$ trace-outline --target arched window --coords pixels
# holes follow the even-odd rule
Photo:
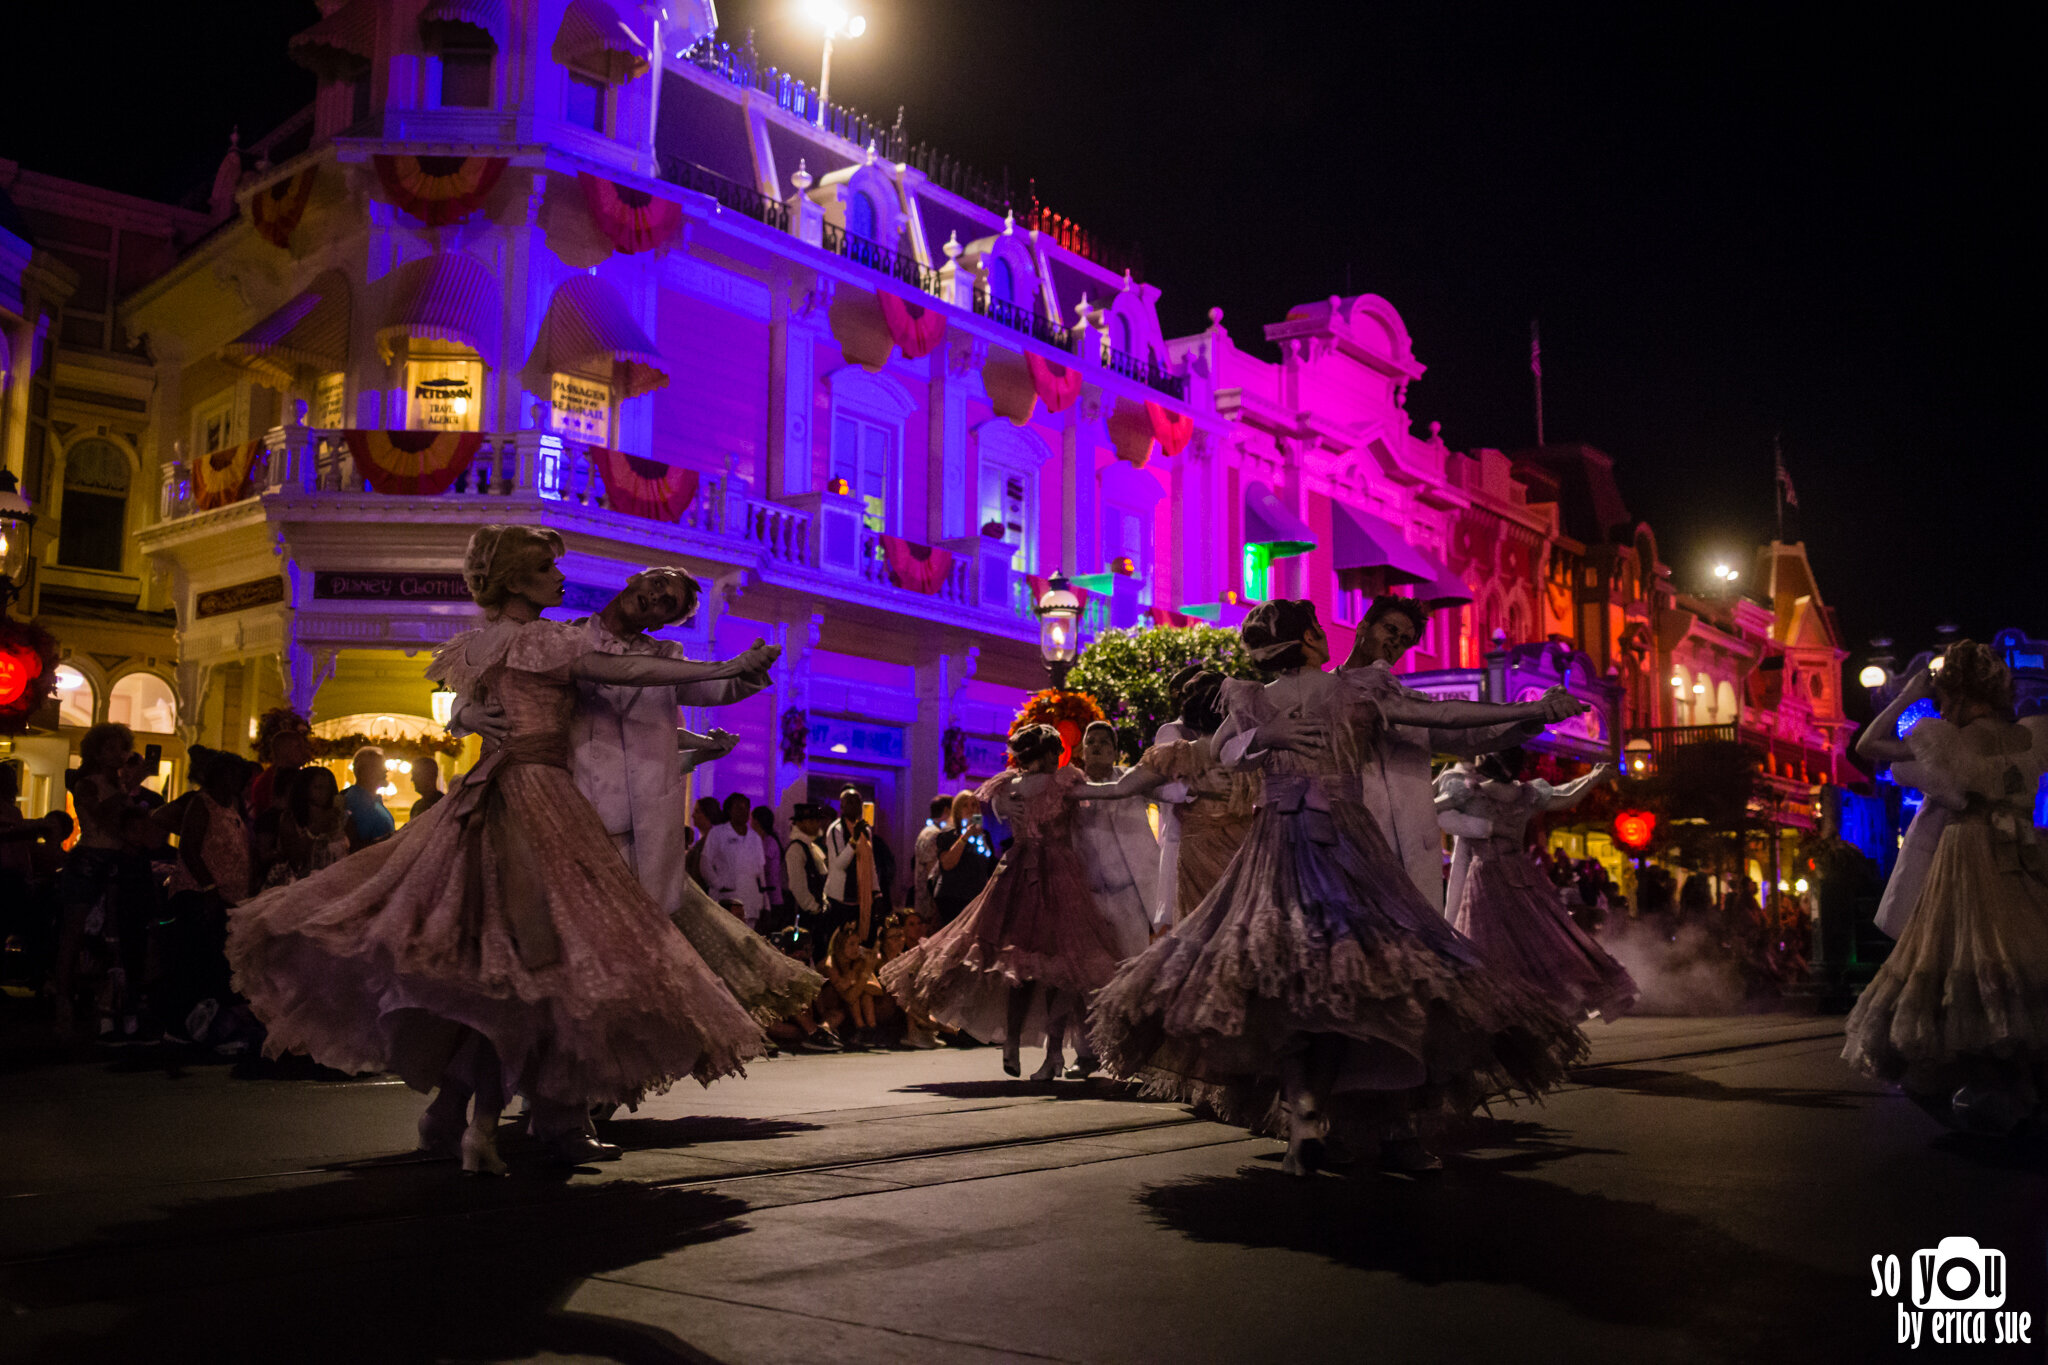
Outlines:
[[[1724,679],[1718,683],[1716,695],[1717,709],[1716,722],[1720,724],[1732,724],[1738,722],[1739,714],[1737,697],[1731,682]]]
[[[1720,723],[1715,714],[1716,695],[1713,680],[1703,671],[1696,675],[1691,687],[1692,699],[1694,703],[1694,724],[1709,725]]]
[[[131,471],[127,456],[110,441],[90,438],[71,447],[65,458],[65,476],[59,540],[59,562],[69,567],[120,573],[126,537],[125,523]]]
[[[1129,317],[1119,313],[1114,315],[1113,342],[1114,347],[1127,355],[1134,356],[1135,352],[1132,343],[1132,334]]]
[[[57,668],[55,684],[59,708],[59,724],[63,726],[89,727],[95,723],[96,696],[91,683],[82,672],[67,663]]]
[[[171,688],[165,681],[152,674],[140,672],[129,674],[117,680],[109,691],[108,721],[128,724],[137,734],[172,734],[176,727],[176,700]]]
[[[1015,304],[1015,284],[1013,272],[1008,262],[998,257],[989,260],[987,268],[988,289],[992,298],[1000,302]]]
[[[848,233],[870,241],[877,240],[875,204],[867,194],[856,191],[848,194],[845,203],[845,229]]]

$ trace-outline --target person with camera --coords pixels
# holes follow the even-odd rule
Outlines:
[[[818,940],[829,944],[838,927],[848,922],[857,923],[861,940],[866,941],[870,927],[873,905],[880,883],[877,874],[874,830],[864,816],[865,799],[859,789],[848,786],[839,795],[839,816],[826,831],[827,878],[824,910],[814,930]]]
[[[982,891],[996,867],[997,853],[983,825],[979,799],[973,791],[961,791],[952,800],[950,827],[940,833],[935,843],[934,871],[931,881],[932,916],[929,928],[936,930],[951,922]]]

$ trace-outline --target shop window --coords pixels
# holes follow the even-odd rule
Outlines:
[[[1361,624],[1369,604],[1371,594],[1364,580],[1364,570],[1333,570],[1332,619],[1335,624],[1355,628]]]
[[[121,569],[125,544],[127,500],[131,472],[127,456],[111,442],[91,438],[72,447],[65,457],[65,480],[61,516],[58,560],[65,566],[119,573]]]
[[[606,131],[606,110],[608,87],[601,78],[571,71],[568,75],[566,121],[602,133]]]
[[[864,523],[870,531],[883,532],[889,530],[892,480],[897,432],[891,427],[842,412],[834,417],[831,457],[831,478],[844,481],[848,490],[863,501]]]
[[[481,414],[482,363],[476,359],[430,355],[406,361],[406,430],[478,431]]]
[[[90,682],[76,667],[61,663],[56,671],[55,686],[59,709],[59,725],[64,726],[89,727],[95,723],[96,695]]]
[[[212,454],[231,445],[233,438],[233,394],[222,395],[197,409],[194,414],[192,451],[197,456]]]
[[[1015,548],[1011,564],[1020,572],[1026,571],[1026,548],[1030,543],[1033,474],[991,462],[984,456],[980,477],[979,526],[984,537],[1003,541]]]
[[[176,727],[176,701],[170,686],[162,679],[150,673],[131,673],[117,680],[109,691],[108,720],[129,725],[137,734],[172,734]]]

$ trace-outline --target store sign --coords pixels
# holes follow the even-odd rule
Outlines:
[[[994,776],[1008,767],[1009,755],[1006,739],[971,736],[965,737],[965,755],[968,773]]]
[[[196,597],[194,612],[196,619],[206,619],[284,601],[285,585],[281,577],[272,576],[202,593]]]
[[[1406,688],[1440,701],[1480,701],[1484,699],[1484,673],[1478,670],[1450,669],[1426,671],[1397,676],[1398,681]]]
[[[611,408],[611,388],[607,383],[575,375],[556,373],[551,376],[550,407],[550,430],[571,440],[602,445],[609,439]]]
[[[408,397],[406,427],[411,430],[478,431],[481,412],[481,362],[462,360],[412,360],[406,365]]]
[[[314,598],[322,600],[416,602],[471,602],[472,597],[461,574],[445,572],[355,572],[321,571],[315,573]]]
[[[836,758],[879,764],[900,765],[906,762],[906,748],[903,730],[899,727],[866,724],[842,719],[812,717],[806,751],[810,757],[828,759]]]
[[[345,405],[346,375],[338,372],[322,376],[316,383],[308,414],[308,424],[315,429],[328,430],[340,429],[350,425],[346,420]]]

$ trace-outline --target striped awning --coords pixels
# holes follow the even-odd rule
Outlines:
[[[440,37],[434,30],[437,26],[449,24],[465,24],[487,33],[500,48],[505,45],[509,29],[505,0],[432,0],[421,12],[419,21],[422,33],[430,39]]]
[[[481,262],[465,252],[451,251],[425,257],[400,266],[386,277],[384,320],[375,336],[387,361],[399,339],[435,340],[467,346],[488,361],[495,361],[498,338],[499,289],[496,280]]]
[[[374,0],[346,0],[341,6],[289,40],[288,51],[291,58],[323,80],[349,79],[365,73],[373,60],[376,17]]]
[[[350,292],[345,274],[333,269],[317,277],[312,286],[221,349],[220,358],[245,366],[281,390],[293,386],[300,366],[323,374],[346,369],[350,320]]]
[[[1462,577],[1431,555],[1418,551],[1436,570],[1430,579],[1416,587],[1414,595],[1434,608],[1468,604],[1475,600],[1474,595]]]
[[[1350,569],[1383,569],[1392,583],[1427,583],[1444,570],[1422,551],[1412,546],[1398,528],[1378,517],[1333,502],[1332,568],[1340,571]]]
[[[567,279],[554,293],[526,370],[534,378],[555,372],[611,376],[617,399],[631,398],[668,384],[667,363],[642,329],[615,288],[595,276],[579,275]]]
[[[1315,533],[1293,512],[1283,504],[1265,483],[1254,481],[1245,488],[1244,539],[1247,544],[1263,544],[1271,547],[1275,557],[1306,553],[1318,544]]]
[[[559,64],[602,76],[608,83],[617,84],[644,74],[651,64],[645,50],[631,35],[612,6],[603,0],[570,0],[552,49],[553,59]]]

